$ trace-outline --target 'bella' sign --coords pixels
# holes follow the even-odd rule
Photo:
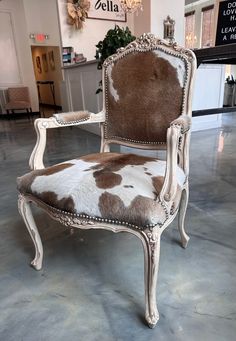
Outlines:
[[[220,45],[236,43],[236,1],[229,1],[231,0],[227,1],[220,2],[219,6],[219,10],[217,28],[216,37],[216,41],[215,45]]]
[[[119,0],[90,0],[90,9],[88,13],[88,18],[99,19],[109,20],[116,21],[121,21],[125,22],[126,20],[126,16],[124,12],[121,7],[120,2]]]

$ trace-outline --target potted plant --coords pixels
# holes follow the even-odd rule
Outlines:
[[[105,59],[116,52],[118,48],[123,47],[124,47],[134,40],[135,40],[135,35],[134,37],[128,27],[124,28],[121,28],[117,25],[115,25],[114,29],[110,29],[107,33],[104,39],[98,42],[96,46],[96,53],[95,57],[98,61],[97,69],[102,69],[103,61],[104,63]],[[102,91],[102,81],[99,82],[99,87],[96,93],[98,93]]]
[[[226,81],[224,91],[224,98],[223,105],[226,106],[234,106],[235,100],[235,85],[236,83],[234,78],[232,74],[231,77],[229,75],[226,79]]]

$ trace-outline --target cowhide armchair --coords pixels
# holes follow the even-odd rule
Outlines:
[[[159,318],[156,302],[156,290],[161,234],[179,213],[178,225],[183,247],[186,247],[189,239],[184,229],[184,221],[188,199],[189,147],[191,116],[191,100],[194,74],[196,66],[195,56],[191,51],[159,39],[150,34],[145,34],[107,59],[103,66],[103,85],[104,107],[101,113],[95,114],[83,111],[57,114],[49,119],[36,119],[37,142],[30,159],[31,172],[18,178],[19,202],[19,209],[34,243],[36,253],[31,265],[38,270],[42,268],[43,249],[40,237],[32,215],[29,203],[34,202],[53,218],[67,226],[88,229],[106,229],[113,232],[128,232],[136,236],[141,240],[144,251],[146,312],[145,316],[148,324],[153,329]],[[46,129],[79,125],[97,122],[101,123],[101,153],[87,155],[46,168],[44,168],[43,157],[46,141]],[[110,153],[109,144],[116,144],[148,150],[166,150],[166,161],[151,157],[140,156],[133,154]]]

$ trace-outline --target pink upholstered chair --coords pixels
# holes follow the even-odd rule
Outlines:
[[[35,246],[36,254],[31,264],[38,270],[42,268],[43,249],[40,237],[32,215],[29,203],[35,203],[53,218],[66,225],[86,229],[105,229],[115,232],[128,232],[138,237],[143,245],[145,262],[146,320],[151,329],[155,326],[159,318],[156,302],[156,288],[161,234],[179,213],[179,230],[183,247],[186,247],[189,239],[184,228],[184,221],[188,199],[189,145],[191,118],[191,100],[194,74],[196,66],[195,56],[191,51],[158,39],[147,33],[106,60],[103,66],[103,85],[104,107],[101,113],[79,112],[57,114],[47,119],[37,119],[35,123],[38,139],[30,159],[31,172],[18,179],[19,201],[19,210],[25,222]],[[87,155],[46,168],[44,168],[43,157],[46,141],[46,129],[78,125],[98,122],[101,124],[101,153]],[[118,144],[146,150],[166,150],[166,160],[162,161],[157,158],[132,154],[110,153],[109,144]]]
[[[32,111],[28,87],[12,87],[7,90],[9,101],[6,103],[5,108],[8,114],[11,112],[14,113],[15,110],[26,110],[27,113]]]

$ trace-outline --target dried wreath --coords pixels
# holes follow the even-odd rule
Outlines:
[[[73,25],[77,28],[75,29],[81,29],[83,28],[83,24],[85,20],[88,16],[88,12],[90,7],[90,1],[86,0],[67,0],[67,5],[68,17],[67,21],[69,25]]]

